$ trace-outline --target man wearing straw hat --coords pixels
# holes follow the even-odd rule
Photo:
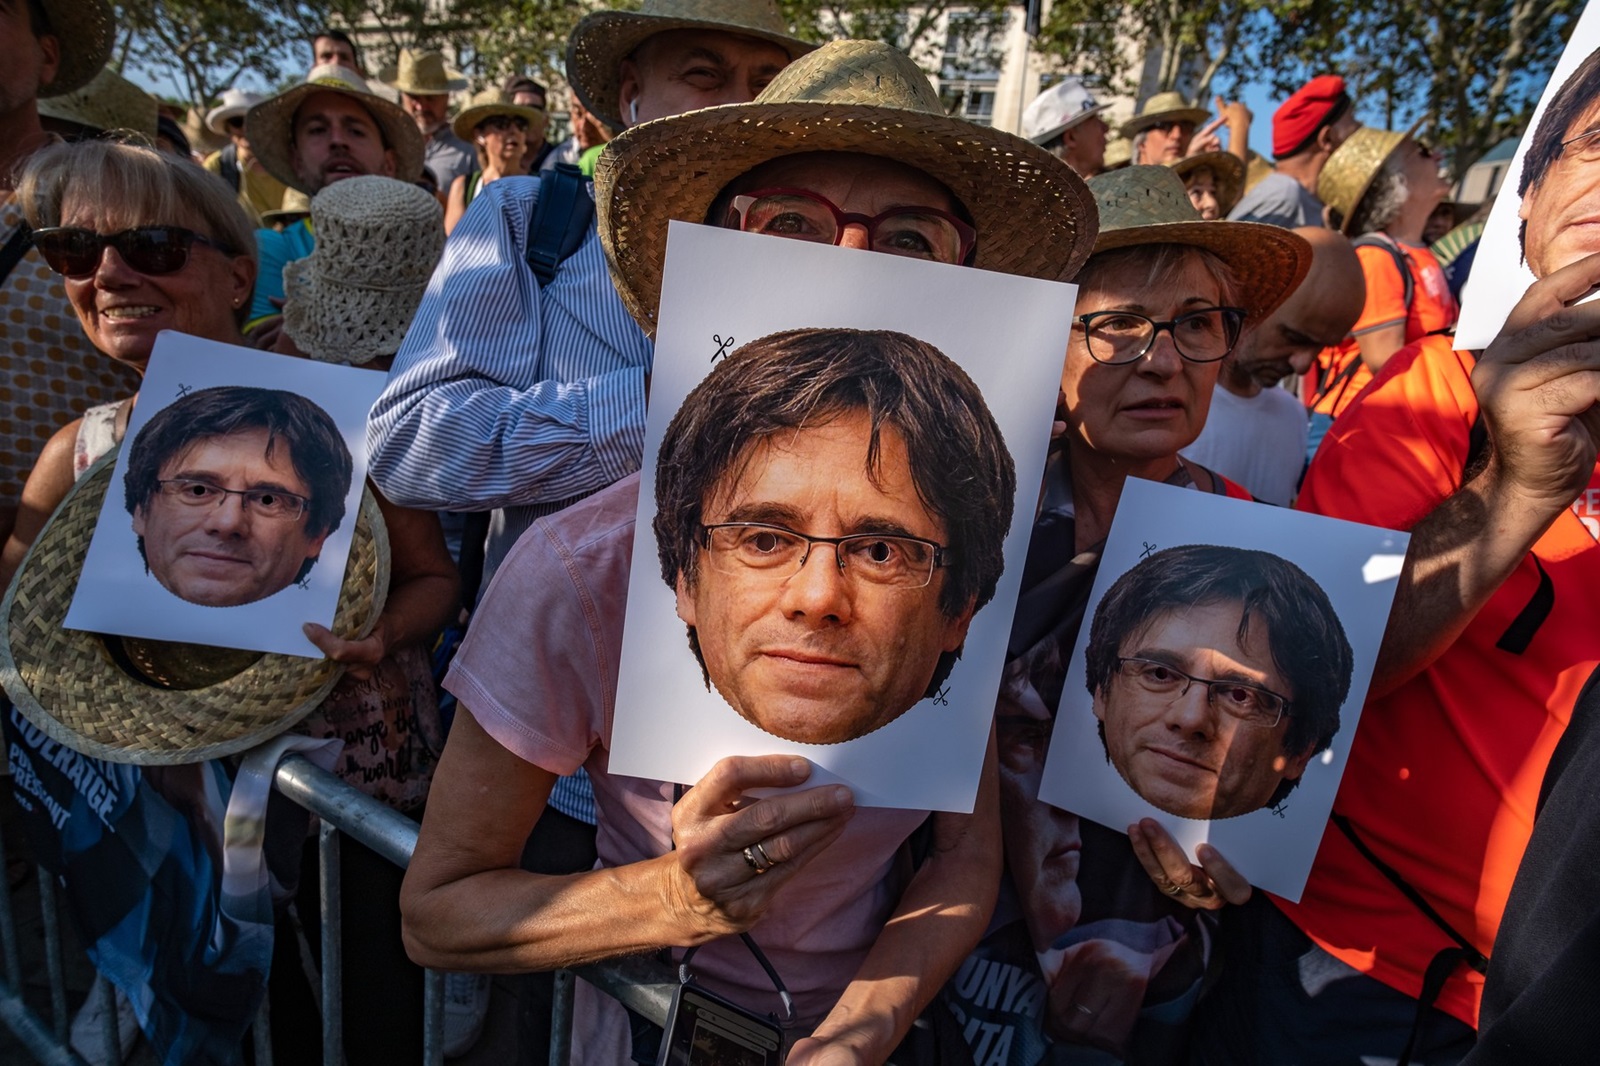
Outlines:
[[[1169,91],[1155,94],[1147,100],[1134,117],[1123,123],[1119,131],[1122,136],[1134,141],[1134,163],[1144,165],[1158,165],[1171,164],[1189,154],[1221,150],[1221,141],[1214,131],[1224,120],[1219,118],[1197,132],[1197,128],[1211,116],[1205,109],[1191,105],[1180,92]]]
[[[471,145],[455,133],[448,121],[449,94],[467,89],[466,78],[448,66],[442,53],[436,51],[420,52],[404,48],[400,53],[397,65],[381,71],[379,80],[398,91],[404,108],[414,121],[425,142],[425,165],[433,174],[440,189],[448,189],[456,178],[470,175],[475,168],[476,158]],[[404,180],[414,180],[415,175],[404,173],[397,175]]]
[[[14,424],[0,455],[0,536],[10,534],[23,486],[46,438],[89,406],[116,400],[137,390],[137,377],[97,351],[87,340],[68,301],[62,277],[51,270],[36,251],[11,185],[12,176],[31,154],[49,141],[39,119],[39,101],[83,88],[105,65],[114,44],[115,24],[112,9],[104,0],[0,0],[0,41],[6,42],[4,63],[0,63],[0,322],[4,322],[5,343],[0,346],[0,408]]]
[[[457,226],[431,291],[392,367],[390,383],[375,405],[368,428],[373,478],[390,498],[412,506],[453,510],[498,509],[485,553],[484,584],[513,542],[539,515],[550,513],[638,468],[643,450],[644,396],[651,347],[616,299],[599,242],[592,232],[543,288],[525,263],[529,226],[541,185],[504,180],[486,188]],[[790,59],[813,47],[788,35],[773,0],[650,0],[637,11],[599,11],[579,22],[569,42],[566,73],[576,96],[606,124],[618,128],[690,109],[752,99]],[[509,315],[483,313],[485,302],[516,309]]]
[[[753,800],[748,792],[803,784],[806,762],[783,757],[725,759],[674,806],[672,786],[606,774],[608,727],[639,484],[632,477],[547,518],[516,545],[483,603],[447,683],[462,699],[403,896],[408,944],[417,960],[449,968],[545,969],[558,957],[602,958],[651,946],[706,943],[694,966],[741,1002],[760,1006],[772,985],[732,934],[745,930],[776,959],[799,1007],[790,1062],[884,1061],[982,929],[999,872],[996,835],[977,826],[994,815],[988,789],[976,816],[936,815],[934,854],[903,893],[881,878],[916,813],[856,810],[846,789],[824,787]],[[929,250],[937,261],[1055,279],[1071,277],[1092,247],[1094,211],[1087,188],[1065,164],[1016,136],[951,119],[915,62],[877,42],[837,41],[793,63],[753,103],[703,109],[627,130],[603,154],[595,181],[602,234],[623,299],[644,331],[654,332],[669,219],[705,221],[760,234],[786,229],[773,212],[820,225],[813,239],[857,249],[896,251],[894,218],[904,210],[949,224]],[[601,816],[600,871],[555,877],[516,870],[522,847],[558,774],[588,767]],[[621,1064],[630,1058],[622,1010],[580,987],[576,1034],[584,1063]],[[476,795],[482,780],[495,780],[501,801],[491,811]],[[552,669],[592,661],[595,669]]]
[[[207,157],[203,164],[206,169],[220,177],[238,192],[240,202],[256,217],[262,218],[282,205],[287,186],[263,168],[255,157],[244,129],[245,114],[263,99],[262,95],[235,88],[224,90],[217,106],[205,115],[205,125],[211,132],[227,138],[230,143]]]
[[[288,187],[313,196],[328,184],[361,174],[394,177],[420,174],[424,147],[415,122],[396,105],[374,94],[356,74],[341,66],[314,67],[305,81],[252,106],[245,114],[245,135],[262,167]],[[271,348],[280,330],[284,266],[311,253],[315,234],[304,220],[281,231],[262,229],[257,234],[260,270],[246,330],[254,345]]]

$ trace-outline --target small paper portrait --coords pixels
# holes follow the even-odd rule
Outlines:
[[[721,757],[793,754],[811,762],[810,784],[845,783],[859,806],[966,812],[976,797],[1057,394],[1076,287],[891,255],[674,222],[670,227],[610,748],[611,772],[675,782],[697,782]]]
[[[122,488],[138,550],[150,574],[167,590],[186,602],[211,607],[233,607],[258,601],[306,580],[319,559],[326,539],[345,521],[345,499],[352,483],[352,457],[330,415],[313,401],[292,392],[244,386],[218,386],[192,392],[162,409],[133,440]]]
[[[1057,700],[1037,800],[1120,832],[1147,817],[1159,822],[1194,861],[1197,844],[1209,842],[1253,884],[1296,901],[1320,842],[1359,721],[1409,539],[1406,534],[1132,478],[1123,492],[1074,644],[1057,650],[1066,671],[1058,689],[1039,694]],[[1006,759],[1006,700],[1001,701],[1002,762]]]
[[[317,658],[324,657],[303,632],[305,623],[333,623],[365,488],[365,418],[385,379],[381,373],[267,353],[168,331],[160,335],[121,443],[64,623],[72,630]]]
[[[1117,578],[1095,609],[1085,654],[1085,680],[1106,758],[1137,795],[1166,813],[1197,820],[1233,818],[1284,802],[1313,757],[1327,750],[1340,726],[1340,710],[1350,690],[1353,651],[1326,593],[1298,565],[1270,552],[1215,545],[1189,544],[1157,551]]]
[[[1600,250],[1600,90],[1600,7],[1591,4],[1579,19],[1507,171],[1479,245],[1465,290],[1455,342],[1457,349],[1482,349],[1497,336],[1512,308],[1532,283]]]
[[[723,361],[694,389],[669,426],[657,462],[655,529],[663,577],[672,585],[689,644],[708,683],[742,718],[775,737],[806,744],[838,744],[878,731],[940,688],[960,654],[972,616],[992,599],[1001,572],[1016,486],[1014,462],[981,393],[962,369],[932,345],[900,332],[820,328],[777,333],[745,345]]]

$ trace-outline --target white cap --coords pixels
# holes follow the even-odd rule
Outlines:
[[[1107,105],[1098,104],[1079,76],[1069,76],[1036,97],[1028,106],[1023,114],[1021,136],[1036,144],[1044,144],[1084,120],[1105,110]]]

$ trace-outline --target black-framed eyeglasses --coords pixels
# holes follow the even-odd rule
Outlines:
[[[936,569],[950,565],[951,549],[932,541],[899,534],[864,533],[840,537],[811,536],[777,525],[762,523],[721,523],[702,526],[703,542],[712,568],[737,576],[755,572],[780,581],[801,572],[815,543],[834,546],[838,568],[845,576],[872,584],[903,588],[922,588],[929,584]]]
[[[1582,162],[1593,162],[1600,161],[1600,127],[1594,127],[1560,143],[1559,150],[1561,154],[1567,154],[1569,149],[1575,145],[1579,146],[1572,156]]]
[[[1244,722],[1269,728],[1275,727],[1292,704],[1289,699],[1266,688],[1238,680],[1206,679],[1189,674],[1168,663],[1136,657],[1125,657],[1116,659],[1116,668],[1121,676],[1151,695],[1171,700],[1185,695],[1193,683],[1206,685],[1210,706]]]
[[[276,489],[259,489],[237,490],[227,489],[200,479],[177,478],[160,480],[156,482],[164,496],[191,507],[219,506],[229,496],[239,496],[243,509],[255,516],[271,520],[290,521],[299,519],[308,509],[309,501],[306,497]]]
[[[894,206],[874,216],[843,212],[828,199],[808,190],[773,186],[733,197],[729,222],[736,221],[741,230],[835,245],[839,244],[847,224],[860,224],[866,228],[869,248],[876,251],[952,264],[965,263],[975,243],[976,233],[970,225],[946,211],[922,206]]]
[[[99,268],[105,246],[113,246],[129,268],[149,276],[162,276],[182,270],[188,261],[192,246],[197,243],[216,249],[224,254],[233,254],[230,249],[189,229],[176,226],[142,226],[111,234],[101,234],[89,229],[76,227],[50,227],[34,230],[34,243],[50,268],[71,279],[91,276]]]
[[[1179,355],[1190,362],[1207,363],[1223,359],[1237,344],[1247,314],[1243,309],[1235,307],[1210,307],[1187,312],[1167,321],[1159,321],[1138,313],[1120,310],[1104,310],[1077,316],[1076,323],[1085,333],[1089,354],[1098,362],[1109,365],[1119,365],[1137,361],[1148,353],[1160,332],[1167,331],[1171,336]]]

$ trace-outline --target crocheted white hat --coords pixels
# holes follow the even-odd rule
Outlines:
[[[364,176],[338,181],[319,192],[310,204],[316,243],[311,255],[288,264],[284,271],[285,293],[284,328],[303,352],[320,361],[357,365],[394,353],[402,341],[444,248],[442,212],[436,199],[415,185],[386,177]]]

